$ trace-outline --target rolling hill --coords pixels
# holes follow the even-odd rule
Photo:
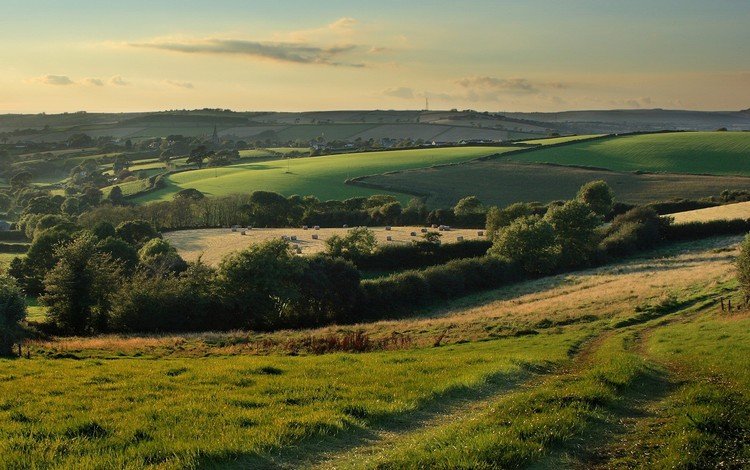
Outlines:
[[[274,191],[287,195],[314,195],[321,199],[344,199],[356,196],[363,196],[384,192],[357,186],[346,185],[345,181],[354,177],[406,169],[462,162],[480,157],[511,150],[513,147],[460,147],[343,154],[316,157],[272,160],[259,163],[246,163],[224,167],[195,170],[172,174],[166,180],[166,187],[135,198],[136,203],[171,199],[174,194],[182,189],[193,188],[209,195],[221,195],[258,190]],[[397,194],[402,201],[410,198],[404,194]]]

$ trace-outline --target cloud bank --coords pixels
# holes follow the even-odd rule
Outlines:
[[[285,63],[308,64],[315,64],[331,66],[364,67],[363,63],[356,63],[339,58],[360,48],[355,45],[348,45],[324,47],[303,43],[264,42],[228,39],[204,39],[202,40],[178,41],[155,41],[139,43],[130,43],[129,46],[139,48],[145,48],[189,54],[220,55],[228,55],[266,59]]]

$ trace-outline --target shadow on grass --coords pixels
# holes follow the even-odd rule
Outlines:
[[[311,436],[297,443],[290,443],[281,449],[270,451],[265,454],[248,453],[243,455],[225,456],[208,455],[198,462],[198,468],[237,468],[267,469],[307,468],[324,463],[356,449],[367,449],[385,441],[394,439],[394,435],[402,435],[430,425],[435,421],[443,419],[453,413],[461,412],[464,408],[490,400],[517,387],[523,382],[537,376],[551,373],[554,369],[552,363],[541,364],[521,363],[521,371],[514,373],[498,373],[488,376],[481,384],[474,386],[458,385],[424,400],[413,411],[390,413],[373,416],[359,415],[355,409],[344,411],[351,416],[361,420],[362,424],[353,426],[334,434],[324,434]]]

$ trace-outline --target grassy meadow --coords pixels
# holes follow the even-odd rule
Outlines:
[[[164,237],[174,246],[185,260],[194,261],[199,258],[210,265],[216,265],[229,253],[247,248],[247,246],[286,236],[298,238],[290,243],[299,247],[303,255],[319,253],[326,251],[326,240],[335,235],[345,236],[349,230],[344,228],[322,228],[318,230],[297,228],[255,228],[247,231],[242,235],[242,229],[233,233],[232,229],[219,228],[217,229],[205,229],[183,230],[164,233]],[[422,227],[410,226],[395,226],[388,230],[383,227],[371,227],[379,246],[411,244],[414,240],[420,240]],[[477,230],[463,229],[454,229],[441,233],[441,243],[456,243],[461,236],[465,240],[480,238]],[[313,234],[319,238],[313,239]],[[413,237],[410,233],[417,233]]]
[[[750,185],[750,178],[742,176],[719,176],[675,174],[640,174],[550,165],[509,162],[504,159],[474,162],[437,168],[424,168],[371,176],[361,181],[392,191],[409,191],[423,194],[429,207],[449,207],[467,195],[475,195],[486,204],[504,206],[521,201],[529,202],[534,201],[545,202],[568,199],[574,196],[581,185],[593,180],[604,180],[612,187],[620,201],[639,204],[676,198],[699,198],[717,194],[726,189],[747,189]]]
[[[564,165],[575,165],[608,169],[618,171],[639,171],[677,173],[750,176],[750,161],[747,157],[750,152],[750,132],[674,132],[614,137],[594,141],[573,143],[569,145],[530,152],[512,156],[513,161],[536,163],[552,163]]]
[[[110,336],[40,340],[27,345],[31,359],[0,360],[0,458],[6,467],[93,468],[293,468],[478,468],[537,465],[545,468],[592,467],[623,463],[630,467],[677,466],[689,461],[697,469],[722,461],[740,462],[747,443],[718,441],[710,426],[695,425],[685,413],[701,423],[730,427],[739,438],[750,432],[746,417],[747,371],[740,367],[748,351],[748,315],[743,311],[730,315],[717,312],[716,297],[731,295],[736,287],[731,266],[739,236],[669,246],[614,265],[517,284],[456,300],[406,318],[359,325],[264,333],[212,333],[164,336]],[[323,354],[311,346],[331,343],[354,333],[371,346],[352,353],[342,349]],[[732,405],[739,415],[709,413]],[[670,444],[648,452],[654,437]]]
[[[165,188],[135,198],[135,202],[147,202],[159,200],[168,200],[179,190],[193,188],[212,196],[216,196],[262,189],[286,194],[314,195],[322,200],[333,199],[344,199],[356,196],[365,196],[382,192],[344,184],[345,180],[359,176],[420,167],[461,162],[512,149],[505,147],[463,147],[342,154],[309,158],[272,160],[259,163],[244,163],[218,168],[209,168],[174,174],[167,177]],[[400,199],[408,200],[407,196],[400,194]]]

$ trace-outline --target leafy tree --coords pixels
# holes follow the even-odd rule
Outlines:
[[[10,181],[11,187],[15,190],[25,187],[30,185],[33,177],[31,173],[27,171],[23,171],[18,173],[11,177]]]
[[[123,202],[124,198],[123,193],[120,187],[116,185],[111,188],[108,198],[112,203],[119,204]]]
[[[572,267],[586,263],[596,247],[598,238],[595,230],[600,222],[599,217],[592,212],[589,205],[577,200],[571,200],[560,206],[551,207],[543,218],[552,225],[555,235],[555,241],[560,251],[560,263],[565,266]]]
[[[364,227],[358,227],[349,230],[345,236],[334,235],[326,241],[326,253],[330,256],[334,258],[340,257],[351,260],[364,255],[371,254],[377,246],[377,242],[374,232]]]
[[[427,243],[436,245],[440,243],[440,239],[442,236],[442,234],[438,232],[434,231],[428,231],[422,235],[423,240]]]
[[[281,323],[283,313],[298,296],[297,285],[302,261],[291,253],[289,245],[282,240],[271,240],[264,243],[253,245],[245,250],[233,253],[223,259],[216,274],[216,285],[218,293],[225,307],[234,317],[233,323],[240,327],[271,328]]]
[[[53,267],[57,261],[56,253],[59,246],[66,244],[72,239],[72,233],[65,228],[54,227],[36,234],[24,258],[14,258],[9,268],[9,274],[15,277],[26,295],[40,295],[43,291],[43,278]]]
[[[178,273],[183,271],[187,268],[187,264],[179,255],[174,247],[166,240],[159,238],[155,238],[148,241],[138,252],[138,257],[140,264],[148,269],[153,273],[157,275],[165,275],[171,273]]]
[[[122,275],[121,265],[112,260],[110,255],[97,252],[96,247],[97,241],[91,233],[82,233],[70,243],[57,249],[56,256],[60,261],[47,273],[44,280],[45,292],[40,301],[49,307],[49,316],[62,332],[83,335],[106,331],[109,312]]]
[[[425,222],[429,212],[423,200],[419,198],[411,198],[401,213],[402,221],[406,224],[421,224]]]
[[[484,208],[482,202],[475,196],[468,196],[458,201],[454,207],[454,214],[457,216],[463,216],[480,213],[484,212]]]
[[[265,226],[284,225],[288,223],[291,215],[291,204],[284,196],[278,193],[269,191],[255,191],[250,195],[249,202],[251,216],[257,226]]]
[[[637,207],[614,218],[599,246],[602,251],[612,254],[623,255],[631,253],[637,250],[655,246],[662,240],[664,231],[671,222],[671,219],[659,216],[653,208],[647,207]]]
[[[61,204],[56,201],[53,197],[46,195],[32,198],[27,204],[23,212],[25,214],[55,214],[59,213]]]
[[[590,182],[582,186],[579,190],[576,198],[581,201],[589,205],[596,214],[602,217],[606,216],[611,212],[614,201],[614,193],[605,181],[599,180]]]
[[[116,236],[116,232],[114,226],[110,223],[106,221],[100,221],[93,227],[92,232],[97,239],[102,240],[107,238]]]
[[[143,220],[132,220],[130,221],[124,222],[117,226],[116,231],[116,235],[132,245],[138,247],[142,246],[151,239],[160,237],[158,233],[151,223]]]
[[[19,323],[26,318],[26,304],[24,296],[13,278],[7,275],[0,275],[0,356],[5,356],[12,355],[12,350],[14,343],[17,343],[23,336],[23,330]]]
[[[487,237],[491,239],[502,229],[508,226],[515,220],[525,216],[533,215],[537,212],[534,205],[527,203],[514,203],[504,208],[500,208],[495,206],[490,207],[487,213],[486,222],[486,227]]]
[[[377,208],[377,213],[373,218],[382,222],[386,224],[397,224],[402,211],[401,204],[398,202],[391,202],[383,205],[378,209]]]
[[[0,193],[0,211],[5,212],[7,212],[11,207],[13,202],[11,197],[6,194]]]
[[[509,226],[496,234],[493,245],[488,253],[518,264],[524,271],[534,274],[545,274],[553,271],[557,264],[558,254],[554,230],[551,224],[538,215],[521,217],[512,222]]]
[[[746,297],[750,297],[750,234],[747,234],[740,245],[740,251],[737,257],[736,262],[737,276],[741,290]]]
[[[358,271],[351,262],[339,258],[333,259],[321,256],[316,256],[305,263],[297,283],[300,292],[296,301],[286,310],[285,321],[290,326],[314,326],[349,320],[357,301],[359,291],[360,275]]]
[[[129,274],[133,272],[138,264],[139,258],[138,253],[134,247],[121,239],[111,236],[102,239],[97,236],[98,242],[96,246],[97,252],[108,255],[115,261],[121,264],[124,273]]]
[[[200,170],[203,166],[205,159],[213,155],[213,151],[210,151],[205,145],[201,145],[191,150],[189,155],[186,161],[187,164],[195,163]]]

